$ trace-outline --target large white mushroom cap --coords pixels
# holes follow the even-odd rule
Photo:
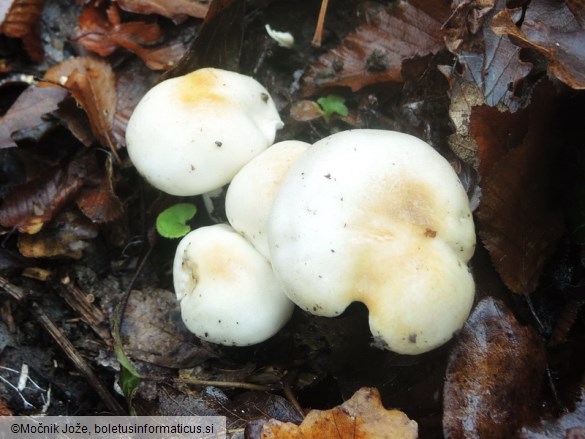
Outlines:
[[[182,196],[196,195],[217,189],[228,183],[242,166],[273,143],[276,131],[283,126],[274,103],[267,90],[253,78],[233,72],[211,68],[204,68],[183,76],[166,80],[149,90],[136,107],[129,121],[126,133],[127,148],[131,160],[139,172],[155,187],[170,194]]]
[[[225,202],[226,216],[232,227],[250,241],[263,256],[269,259],[268,240],[266,229],[269,215],[275,198],[290,168],[307,149],[311,145],[305,142],[293,140],[288,140],[275,144],[260,154],[242,168],[233,179],[227,191]]]
[[[335,134],[315,143],[296,163],[289,172],[274,203],[268,226],[271,261],[289,296],[300,307],[314,314],[328,316],[340,315],[351,302],[360,301],[368,307],[370,328],[377,342],[398,353],[416,354],[428,351],[446,342],[464,323],[472,306],[475,286],[467,265],[475,246],[475,231],[467,196],[456,174],[446,160],[430,146],[417,138],[397,132],[377,130],[353,130]]]
[[[243,346],[262,342],[277,333],[285,324],[292,314],[294,305],[285,295],[267,260],[244,238],[227,225],[215,225],[196,229],[185,236],[178,245],[173,268],[174,286],[177,297],[180,302],[182,318],[187,328],[199,337],[208,341],[221,344]]]

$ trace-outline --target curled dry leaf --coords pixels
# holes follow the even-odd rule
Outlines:
[[[264,425],[261,435],[261,439],[309,439],[313,438],[346,439],[383,439],[416,438],[418,434],[418,428],[416,422],[409,419],[403,412],[396,410],[387,410],[382,405],[379,392],[373,388],[362,388],[355,393],[352,398],[339,406],[327,411],[313,410],[309,413],[300,425],[272,420]]]
[[[464,67],[464,75],[465,79],[477,85],[483,92],[487,105],[495,106],[501,103],[512,111],[516,111],[524,102],[515,92],[521,80],[526,77],[533,67],[529,64],[520,60],[520,48],[511,43],[506,36],[496,35],[491,28],[491,22],[494,15],[505,8],[506,0],[490,0],[483,2],[477,2],[473,0],[464,0],[458,4],[449,20],[445,23],[446,43],[448,49],[457,56],[459,61]]]
[[[54,167],[47,169],[45,173],[37,178],[15,187],[11,192],[6,195],[0,207],[0,225],[10,228],[15,227],[19,232],[33,234],[39,232],[44,225],[53,218],[56,213],[75,198],[87,179],[94,177],[97,170],[95,158],[92,154],[85,153],[78,156],[66,165],[60,164]]]
[[[85,216],[97,223],[103,223],[112,221],[118,218],[123,212],[123,206],[121,202],[114,192],[113,183],[113,168],[112,161],[109,157],[106,163],[106,171],[97,186],[84,188],[76,199],[76,203]]]
[[[118,0],[117,3],[123,10],[146,15],[151,14],[155,14],[170,18],[176,21],[185,16],[189,16],[197,18],[204,18],[211,3],[209,0],[159,0],[155,1],[141,0]]]
[[[364,23],[346,37],[339,46],[320,57],[309,69],[303,80],[301,90],[304,95],[314,94],[317,90],[324,87],[345,86],[356,91],[368,85],[384,82],[403,82],[402,67],[403,61],[437,52],[443,47],[441,16],[448,13],[449,8],[447,2],[439,2],[438,7],[427,2],[408,2],[402,1],[396,6],[384,6],[372,3],[366,4]],[[434,8],[428,13],[426,8]]]
[[[44,119],[45,115],[57,109],[59,105],[67,95],[67,90],[56,87],[40,87],[36,85],[29,85],[20,95],[4,116],[0,117],[0,148],[17,147],[16,143],[13,141],[12,136],[19,131],[31,129],[38,127],[46,123]]]
[[[579,29],[568,31],[560,30],[540,20],[524,19],[521,28],[517,26],[509,10],[505,9],[494,16],[492,24],[493,31],[499,35],[508,35],[514,37],[514,41],[521,47],[533,49],[540,53],[547,59],[549,71],[560,80],[575,89],[585,89],[585,30]],[[574,18],[567,11],[567,20]]]
[[[89,57],[76,57],[67,60],[49,69],[45,75],[45,79],[57,83],[63,83],[65,88],[69,90],[72,95],[88,116],[92,132],[101,145],[109,148],[117,156],[117,146],[113,138],[112,128],[117,102],[115,75],[109,63],[101,59]]]
[[[40,37],[40,20],[45,0],[5,0],[0,7],[0,33],[9,37],[21,39],[28,54],[33,61],[42,61],[43,53]]]
[[[175,43],[168,46],[148,47],[162,40],[162,32],[158,23],[148,23],[136,21],[128,22],[122,22],[119,9],[116,4],[110,4],[106,9],[106,4],[99,5],[95,0],[85,6],[79,18],[76,39],[84,47],[103,56],[108,56],[119,48],[125,48],[139,56],[152,70],[168,69],[178,61],[185,51],[181,43]]]
[[[503,303],[495,299],[488,297],[479,303],[459,335],[458,343],[452,352],[448,364],[444,389],[444,403],[443,430],[446,438],[512,438],[516,430],[530,420],[534,419],[538,405],[541,382],[545,369],[545,353],[543,341],[531,327],[522,327]]]

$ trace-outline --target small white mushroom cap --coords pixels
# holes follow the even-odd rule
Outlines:
[[[274,203],[268,226],[271,261],[289,296],[300,307],[314,314],[328,316],[340,315],[351,302],[360,301],[368,307],[370,328],[377,342],[398,353],[417,354],[430,350],[446,342],[464,323],[472,307],[475,286],[467,265],[475,249],[475,231],[467,196],[456,174],[446,160],[430,146],[417,138],[397,132],[377,130],[353,130],[334,134],[314,144],[291,168]]]
[[[289,140],[275,144],[260,154],[243,167],[233,179],[228,189],[225,202],[226,216],[232,227],[250,241],[263,256],[269,259],[268,241],[266,228],[268,219],[273,203],[282,183],[290,168],[305,151],[311,145],[303,141]]]
[[[244,346],[262,342],[277,333],[289,319],[293,311],[294,305],[285,295],[267,260],[257,252],[253,246],[229,226],[221,224],[196,229],[185,236],[178,245],[173,266],[173,275],[175,292],[180,303],[183,321],[188,329],[202,339],[218,344]]]
[[[275,134],[283,125],[273,101],[266,89],[252,78],[238,73],[212,68],[204,68],[183,76],[166,80],[149,90],[136,107],[129,121],[126,133],[126,139],[129,156],[136,168],[152,185],[169,194],[183,196],[196,195],[217,189],[228,183],[243,165],[264,150],[274,142]]]

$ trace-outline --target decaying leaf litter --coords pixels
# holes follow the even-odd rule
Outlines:
[[[477,437],[487,430],[496,437],[554,437],[584,434],[585,344],[584,294],[585,156],[583,139],[585,39],[583,4],[572,1],[404,2],[400,3],[329,1],[321,48],[311,46],[321,2],[268,1],[160,2],[155,6],[137,1],[64,3],[47,0],[25,3],[15,0],[0,10],[0,83],[2,176],[0,217],[3,233],[1,252],[1,402],[8,412],[63,414],[123,413],[130,408],[140,414],[216,414],[228,416],[228,426],[249,437],[328,437],[327,421],[341,427],[349,420],[335,417],[335,410],[351,415],[350,432],[331,437],[374,437],[377,426],[359,407],[368,407],[365,387],[378,389],[385,408],[399,409],[418,424],[419,437]],[[291,322],[272,340],[248,348],[223,348],[197,340],[182,325],[169,273],[176,242],[156,236],[153,227],[157,214],[181,199],[162,195],[142,181],[128,161],[124,145],[125,126],[138,100],[155,82],[209,65],[251,74],[272,93],[285,124],[277,138],[313,142],[333,132],[350,128],[381,128],[407,132],[424,139],[448,157],[469,192],[480,240],[472,265],[477,287],[477,306],[461,334],[444,347],[422,356],[402,356],[371,347],[366,308],[355,303],[339,319],[318,318],[296,311]],[[348,114],[324,116],[316,101],[327,96],[341,96]],[[288,50],[267,36],[265,25],[294,34],[296,44]],[[298,431],[273,427],[278,420],[299,424],[310,408],[334,411],[310,414]],[[190,199],[200,208],[190,226],[209,225],[201,199]],[[340,404],[349,399],[359,406],[357,413]],[[24,373],[31,377],[24,389],[16,385]],[[132,393],[132,399],[121,397],[116,385]],[[120,329],[119,304],[127,301]]]

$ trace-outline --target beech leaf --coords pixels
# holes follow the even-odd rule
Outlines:
[[[319,439],[323,438],[334,439],[397,439],[416,438],[418,434],[417,422],[410,420],[402,411],[385,409],[381,402],[378,390],[374,388],[361,388],[349,400],[337,407],[326,411],[312,410],[299,426],[274,420],[269,421],[263,426],[261,439]]]
[[[364,23],[346,37],[339,46],[321,56],[309,69],[303,80],[302,91],[304,95],[314,94],[321,87],[347,86],[356,91],[368,85],[384,82],[403,82],[402,63],[406,60],[438,52],[444,46],[441,28],[441,15],[448,12],[448,4],[442,2],[429,13],[424,10],[433,6],[421,1],[419,6],[402,1],[397,5],[384,6],[372,3],[366,3]]]
[[[533,49],[545,56],[549,63],[548,68],[553,75],[574,89],[585,89],[585,34],[585,30],[581,29],[570,31],[564,31],[556,29],[545,22],[538,20],[524,20],[521,27],[517,26],[512,18],[509,10],[505,9],[496,15],[493,20],[492,27],[496,34],[513,36],[519,46]]]
[[[483,176],[481,204],[478,213],[480,229],[479,234],[490,255],[494,267],[508,288],[518,294],[530,294],[537,288],[542,270],[554,251],[558,240],[564,234],[564,224],[562,211],[555,205],[556,197],[553,184],[557,170],[555,160],[555,137],[550,122],[550,109],[553,103],[546,97],[539,99],[535,98],[530,110],[528,131],[521,143],[513,148]]]
[[[516,430],[527,422],[534,419],[539,399],[541,381],[545,371],[545,357],[544,342],[532,328],[521,326],[503,303],[488,296],[479,303],[460,333],[458,343],[450,355],[444,388],[444,404],[443,427],[444,436],[448,438],[458,438],[487,437],[495,439],[513,437]]]

